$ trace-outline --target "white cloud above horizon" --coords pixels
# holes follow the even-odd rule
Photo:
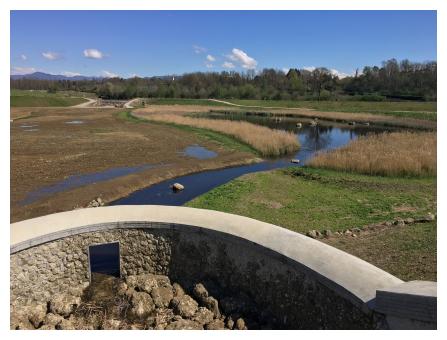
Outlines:
[[[85,49],[83,52],[84,57],[91,59],[103,59],[105,55],[103,55],[105,54],[97,49]]]
[[[81,76],[81,74],[76,72],[66,71],[62,72],[61,74],[68,77]]]
[[[102,76],[106,77],[107,78],[112,78],[119,77],[119,75],[115,73],[105,70],[102,71]]]
[[[213,56],[209,54],[206,56],[206,58],[209,62],[213,62],[216,61],[216,58]]]
[[[197,45],[192,45],[193,49],[196,54],[199,54],[207,52],[207,49],[204,47]]]
[[[258,63],[257,62],[254,58],[250,57],[247,53],[242,50],[235,48],[233,48],[231,54],[226,56],[229,58],[229,59],[240,64],[241,67],[251,70],[256,68]]]
[[[11,75],[21,75],[33,73],[37,71],[34,67],[12,67],[10,73],[11,71]]]
[[[231,69],[235,68],[235,65],[232,63],[227,61],[223,63],[222,66],[224,68]]]
[[[56,52],[49,51],[45,52],[42,52],[42,56],[46,59],[52,61],[56,60],[61,59],[62,56],[58,53]]]

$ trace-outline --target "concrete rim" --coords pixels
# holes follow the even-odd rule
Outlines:
[[[191,226],[231,235],[257,244],[285,256],[309,269],[333,289],[346,293],[353,302],[365,308],[367,303],[374,299],[378,290],[398,285],[403,281],[363,260],[316,240],[295,232],[267,223],[246,217],[210,210],[172,206],[141,205],[137,206],[116,206],[82,209],[48,215],[19,222],[10,225],[10,253],[12,254],[27,248],[68,236],[95,231],[120,228],[129,228],[125,222],[155,223],[162,227],[168,227],[174,225],[176,229],[180,229],[184,226]],[[137,228],[155,228],[147,224],[137,224]]]

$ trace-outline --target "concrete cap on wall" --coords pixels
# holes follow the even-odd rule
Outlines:
[[[241,216],[216,211],[183,207],[146,205],[137,206],[116,206],[82,209],[48,215],[11,224],[10,229],[11,254],[36,245],[67,236],[97,230],[93,228],[89,230],[86,226],[103,226],[104,229],[108,229],[107,225],[113,224],[118,229],[123,222],[151,222],[169,225],[174,224],[192,226],[228,234],[250,241],[283,255],[302,265],[321,278],[323,283],[348,297],[355,303],[363,308],[367,308],[366,304],[376,297],[376,291],[401,284],[403,281],[363,260],[316,240],[295,232],[267,223]]]

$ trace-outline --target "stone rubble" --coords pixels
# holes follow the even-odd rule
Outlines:
[[[239,313],[224,315],[219,306],[219,301],[209,294],[205,286],[201,283],[193,285],[190,296],[177,282],[172,284],[167,276],[150,274],[131,275],[124,279],[98,274],[97,278],[88,286],[51,296],[46,303],[31,302],[20,309],[11,308],[11,329],[69,330],[78,329],[105,329],[109,330],[128,329],[153,330],[157,329],[176,330],[219,330],[228,329],[243,330],[248,329],[246,322]]]
[[[316,239],[321,238],[327,238],[344,236],[353,237],[357,237],[362,233],[366,231],[372,231],[394,226],[400,227],[417,223],[425,223],[430,222],[436,220],[436,216],[432,213],[428,213],[427,215],[415,218],[407,217],[409,218],[402,218],[398,217],[391,221],[387,221],[379,223],[364,226],[360,228],[356,227],[340,231],[333,232],[327,229],[322,231],[314,230],[309,230],[306,234],[306,236]]]

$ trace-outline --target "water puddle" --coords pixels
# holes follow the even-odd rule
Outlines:
[[[203,160],[217,157],[218,155],[217,153],[206,148],[198,145],[193,145],[185,148],[181,153],[182,154],[186,156],[192,157],[194,158]]]
[[[73,121],[68,121],[64,123],[67,124],[71,124],[73,125],[84,124],[84,121],[80,120],[71,120]]]
[[[21,206],[30,204],[38,200],[60,192],[66,191],[83,186],[113,179],[119,177],[141,172],[154,167],[164,166],[163,164],[159,165],[145,164],[140,166],[128,167],[120,167],[108,169],[104,171],[88,174],[71,176],[62,181],[52,185],[44,187],[32,192],[28,193],[25,199],[20,202]]]
[[[37,124],[33,124],[31,125],[20,125],[20,127],[24,129],[33,128],[38,126]]]

